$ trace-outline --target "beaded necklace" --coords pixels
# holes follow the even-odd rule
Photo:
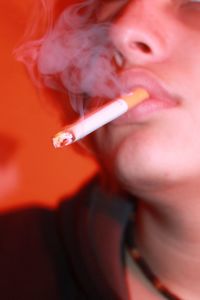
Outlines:
[[[158,292],[163,295],[166,299],[171,300],[183,300],[183,299],[179,297],[169,290],[153,272],[145,261],[140,253],[139,249],[138,249],[133,236],[132,231],[133,226],[134,222],[132,221],[131,221],[128,227],[127,233],[128,233],[127,237],[127,241],[128,251],[129,252],[131,257],[135,262],[145,276]]]

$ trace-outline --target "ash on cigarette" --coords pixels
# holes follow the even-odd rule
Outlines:
[[[73,109],[81,115],[85,114],[84,113],[91,104],[92,99],[111,99],[115,97],[119,94],[119,84],[113,59],[114,48],[109,38],[110,22],[97,23],[96,16],[99,0],[87,0],[69,6],[63,11],[49,31],[40,40],[29,42],[22,47],[18,53],[18,58],[26,64],[33,78],[49,88],[58,90],[68,94]]]

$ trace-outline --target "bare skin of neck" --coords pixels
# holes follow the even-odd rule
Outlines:
[[[153,204],[148,201],[141,201],[138,208],[136,220],[135,235],[136,243],[144,259],[154,273],[161,281],[169,289],[182,299],[187,300],[196,300],[200,299],[200,287],[199,283],[200,273],[200,202],[198,197],[192,197],[191,190],[187,199],[187,195],[179,199],[175,197],[173,202],[171,197],[169,201],[158,201]]]

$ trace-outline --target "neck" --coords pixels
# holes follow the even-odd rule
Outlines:
[[[141,253],[146,262],[152,270],[167,287],[181,298],[195,300],[199,299],[200,291],[199,281],[200,275],[200,219],[199,215],[200,209],[197,208],[197,205],[188,204],[188,208],[183,202],[178,208],[173,204],[165,206],[163,205],[148,205],[143,202],[141,202],[138,207],[136,222],[136,242]]]

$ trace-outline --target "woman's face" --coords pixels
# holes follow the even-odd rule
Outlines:
[[[104,0],[99,10],[99,20],[105,20],[112,17],[113,21],[110,33],[112,41],[117,50],[122,54],[124,61],[123,69],[120,75],[122,81],[126,82],[128,90],[136,85],[145,86],[151,95],[150,99],[131,111],[116,122],[111,123],[95,132],[93,136],[98,157],[104,166],[128,191],[142,193],[145,186],[146,192],[168,186],[184,185],[189,182],[200,182],[200,1],[190,0],[138,0],[126,1],[122,0],[110,1]]]

